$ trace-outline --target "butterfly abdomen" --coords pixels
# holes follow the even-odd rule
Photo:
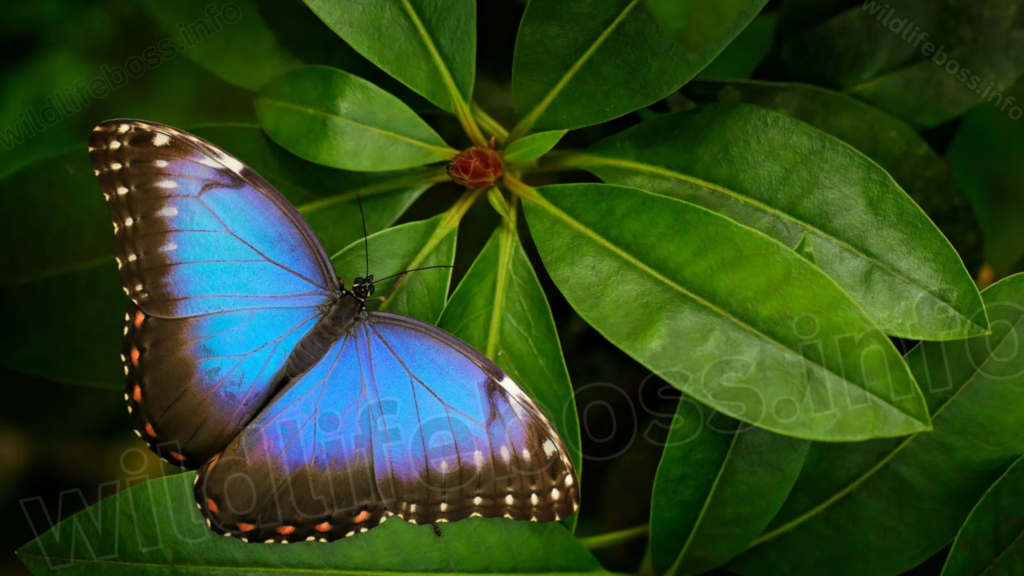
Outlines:
[[[364,312],[363,305],[352,297],[342,296],[300,341],[290,355],[284,369],[284,379],[290,380],[304,374],[324,357],[332,345],[349,333]]]

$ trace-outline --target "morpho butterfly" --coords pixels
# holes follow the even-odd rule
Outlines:
[[[479,516],[555,522],[578,508],[578,481],[561,439],[530,397],[493,362],[444,330],[404,316],[365,309],[373,290],[373,277],[358,278],[348,291],[306,221],[269,183],[237,159],[204,140],[167,126],[135,120],[112,120],[95,127],[89,145],[92,163],[113,219],[116,258],[129,302],[122,359],[127,379],[125,399],[137,434],[163,459],[197,472],[194,491],[197,504],[213,531],[255,542],[328,541],[365,532],[395,514],[411,523],[428,524]]]

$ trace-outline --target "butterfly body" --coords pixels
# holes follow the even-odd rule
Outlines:
[[[373,291],[373,277],[357,278],[350,290],[344,288],[311,229],[285,199],[253,171],[217,147],[174,128],[135,120],[117,120],[98,125],[89,144],[94,166],[115,226],[115,250],[129,304],[125,330],[126,400],[137,434],[167,461],[196,470],[195,499],[212,530],[250,542],[329,541],[366,532],[394,515],[414,524],[433,524],[477,516],[553,522],[574,513],[578,502],[578,482],[564,446],[550,422],[529,396],[491,360],[443,330],[404,316],[365,309]]]

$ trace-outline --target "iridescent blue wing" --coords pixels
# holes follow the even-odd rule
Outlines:
[[[337,283],[329,260],[306,223],[282,196],[256,173],[214,145],[168,126],[134,120],[112,120],[96,127],[89,144],[93,167],[109,207],[115,234],[115,252],[125,292],[132,301],[126,320],[123,360],[127,379],[126,398],[137,433],[166,459],[193,468],[216,454],[247,424],[281,381],[280,372],[297,341],[312,327]]]
[[[579,504],[578,480],[562,440],[535,402],[493,362],[455,337],[431,325],[399,315],[371,311],[361,326],[361,374],[378,401],[370,405],[374,411],[374,460],[379,493],[392,511],[412,523],[427,523],[453,521],[472,516],[499,517],[538,521],[555,521],[573,514]]]
[[[213,530],[255,542],[327,541],[364,532],[382,523],[390,514],[377,493],[373,456],[371,421],[373,393],[361,382],[358,336],[351,335],[333,344],[317,365],[287,385],[259,415],[219,456],[197,471],[195,498]]]
[[[197,502],[214,530],[258,542],[329,540],[364,532],[384,522],[393,513],[418,524],[451,521],[477,516],[553,522],[574,512],[579,499],[577,479],[562,441],[533,401],[493,363],[454,337],[434,327],[406,317],[383,313],[365,313],[346,338],[335,344],[314,368],[288,385],[215,461],[199,470],[195,492]]]

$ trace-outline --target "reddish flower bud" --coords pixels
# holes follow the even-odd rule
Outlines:
[[[447,168],[448,175],[452,181],[460,185],[475,189],[485,189],[491,187],[503,174],[503,161],[500,154],[495,149],[485,146],[473,146],[458,154],[449,164]]]

